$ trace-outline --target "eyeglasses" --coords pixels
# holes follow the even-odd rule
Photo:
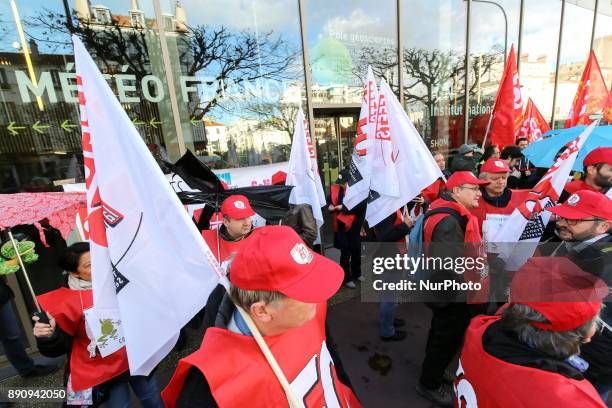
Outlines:
[[[562,221],[561,220],[568,224],[570,226],[575,226],[580,223],[590,221],[601,221],[601,220],[597,218],[585,219],[568,219],[554,214],[553,219],[556,222]]]
[[[480,189],[479,187],[471,187],[459,186],[460,189],[468,189],[476,192],[477,191],[481,190]]]

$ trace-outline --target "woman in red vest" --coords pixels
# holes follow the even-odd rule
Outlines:
[[[154,376],[130,376],[126,351],[124,347],[106,357],[102,357],[97,349],[95,341],[86,326],[84,311],[93,306],[91,279],[91,267],[89,243],[79,242],[67,248],[60,261],[60,265],[68,274],[67,285],[37,297],[40,307],[47,312],[49,324],[40,323],[38,317],[32,317],[35,322],[33,330],[40,353],[51,358],[67,354],[66,378],[68,402],[79,403],[83,405],[96,405],[105,400],[108,407],[128,407],[130,400],[130,386],[139,398],[142,406],[146,408],[155,408],[163,406]]]
[[[340,249],[341,253],[340,259],[340,263],[345,273],[344,282],[345,286],[352,289],[356,288],[355,280],[361,279],[361,237],[360,233],[363,225],[365,214],[365,201],[357,205],[350,212],[343,204],[343,199],[346,191],[348,176],[348,170],[341,171],[335,184],[331,184],[331,203],[328,208],[332,215],[332,219],[334,235],[334,247]]]
[[[497,316],[478,316],[473,319],[467,331],[454,386],[456,397],[455,406],[496,408],[515,407],[549,407],[602,408],[607,407],[593,386],[583,376],[589,365],[579,357],[581,344],[588,343],[596,331],[601,302],[608,292],[607,285],[596,277],[583,271],[566,258],[531,258],[517,273],[511,286],[511,303]]]

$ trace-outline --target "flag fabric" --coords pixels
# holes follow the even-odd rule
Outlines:
[[[349,169],[349,178],[345,195],[342,203],[350,210],[368,197],[371,178],[371,161],[372,155],[367,154],[374,144],[374,134],[376,130],[378,101],[379,97],[374,75],[370,66],[368,66],[366,83],[364,87],[363,97],[359,119],[357,126],[357,131]]]
[[[180,330],[205,304],[209,294],[219,281],[221,274],[212,254],[129,118],[79,39],[73,36],[87,193],[87,218],[85,225],[89,234],[91,253],[94,307],[86,311],[86,322],[96,341],[98,350],[103,357],[125,346],[131,375],[148,375],[174,346]]]
[[[387,83],[383,80],[379,88],[380,96],[384,98],[388,117],[388,135],[391,145],[391,149],[372,149],[373,160],[383,161],[393,172],[395,177],[380,182],[388,183],[395,179],[397,184],[391,188],[375,183],[373,176],[366,211],[366,218],[370,226],[374,226],[406,204],[415,197],[424,189],[443,176],[428,148]],[[388,195],[380,192],[391,190],[397,191],[397,195]],[[383,151],[387,152],[387,157],[376,156]],[[384,139],[375,141],[379,143],[385,141]]]
[[[591,123],[589,116],[604,110],[608,96],[608,88],[606,87],[604,79],[594,51],[592,49],[585,67],[573,102],[565,124],[565,128],[573,127],[579,124],[583,124],[587,125]]]
[[[500,258],[505,261],[507,270],[518,270],[533,253],[542,236],[543,232],[551,217],[551,213],[544,210],[556,204],[562,192],[580,150],[593,130],[595,123],[583,131],[577,138],[566,145],[566,149],[559,157],[540,181],[528,194],[525,200],[513,212],[497,233],[493,235],[493,240],[487,244],[492,252],[500,253]]]
[[[506,146],[515,144],[518,131],[522,123],[522,110],[523,106],[520,88],[519,76],[518,74],[514,46],[512,46],[509,53],[504,71],[498,91],[492,115],[493,115],[490,130],[489,137],[492,144],[497,146],[501,149]]]
[[[608,91],[608,94],[606,104],[603,111],[603,119],[609,123],[612,123],[612,89]]]
[[[297,115],[290,156],[286,180],[285,184],[288,186],[294,186],[291,192],[289,199],[289,204],[309,204],[312,208],[313,214],[319,227],[323,224],[323,217],[321,209],[326,203],[325,195],[323,189],[320,176],[319,176],[315,150],[302,109],[300,108]]]
[[[531,143],[541,138],[542,134],[551,130],[550,127],[534,103],[531,98],[529,98],[526,106],[522,124],[518,136],[520,138],[526,138],[530,144]]]

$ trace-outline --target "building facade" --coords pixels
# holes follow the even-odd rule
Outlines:
[[[568,113],[590,49],[594,48],[608,85],[612,83],[612,4],[603,0],[500,0],[487,2],[475,0],[345,0],[332,2],[321,0],[103,0],[95,4],[87,0],[11,0],[0,5],[0,170],[1,192],[52,191],[82,179],[82,160],[71,35],[79,35],[157,160],[175,161],[189,148],[213,169],[227,169],[287,161],[297,109],[304,108],[315,140],[321,173],[327,188],[350,159],[366,69],[371,65],[378,80],[384,78],[391,86],[430,148],[448,154],[464,142],[481,143],[489,120],[507,53],[512,45],[517,49],[523,100],[530,96],[546,118],[559,127]]]

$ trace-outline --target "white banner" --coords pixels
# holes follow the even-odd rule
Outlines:
[[[292,189],[289,201],[292,204],[309,204],[312,208],[313,214],[319,227],[323,224],[323,216],[320,208],[325,205],[326,201],[317,166],[315,150],[311,140],[304,114],[301,107],[297,115],[288,169],[287,174],[286,185],[291,186],[296,186]]]
[[[385,160],[386,172],[396,175],[376,182],[373,174],[366,214],[366,218],[370,226],[374,226],[406,204],[415,197],[425,188],[442,176],[441,172],[430,152],[394,94],[387,84],[383,79],[379,88],[380,95],[385,101],[388,119],[388,132],[380,132],[380,126],[376,134],[376,143],[389,143],[383,148],[374,148],[374,160]],[[397,195],[388,195],[383,191],[397,191]],[[385,153],[386,157],[378,157],[377,151]],[[385,120],[380,121],[381,113],[379,109],[379,122],[384,124]],[[388,186],[389,183],[395,183],[395,186]]]
[[[373,147],[377,120],[377,109],[379,97],[374,75],[370,66],[368,66],[367,78],[364,90],[359,120],[357,127],[357,131],[349,169],[349,179],[345,195],[342,203],[350,210],[368,197],[369,193],[371,178],[372,154],[368,154]]]
[[[551,213],[544,210],[556,204],[563,189],[579,152],[596,124],[596,122],[587,127],[573,142],[569,143],[565,151],[561,154],[553,165],[528,195],[524,202],[516,208],[487,248],[492,252],[500,254],[500,258],[506,262],[506,270],[517,271],[533,254],[551,217]]]
[[[79,39],[73,36],[77,82],[80,103],[87,196],[88,216],[85,225],[88,230],[91,248],[94,319],[87,323],[100,326],[93,331],[112,335],[96,340],[103,356],[114,348],[109,338],[125,339],[131,375],[148,375],[174,346],[180,329],[205,305],[209,293],[219,281],[220,271],[212,254],[140,136]]]

